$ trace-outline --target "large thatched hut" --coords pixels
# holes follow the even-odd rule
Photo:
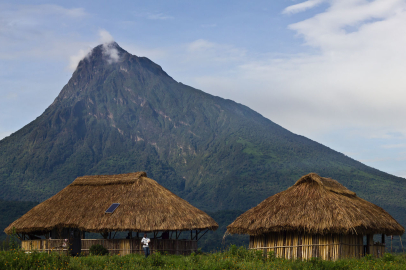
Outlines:
[[[379,257],[383,255],[385,248],[385,235],[400,235],[404,233],[404,228],[385,211],[381,208],[359,197],[335,180],[321,177],[314,173],[311,173],[302,177],[291,187],[266,199],[258,205],[239,216],[234,222],[227,227],[227,233],[234,234],[250,234],[249,248],[254,249],[260,249],[266,252],[273,251],[277,257],[307,259],[313,257],[318,257],[325,260],[335,260],[341,258],[360,257],[367,253]],[[378,241],[374,242],[373,234],[381,234]]]
[[[148,231],[152,237],[150,245],[152,251],[164,251],[177,254],[187,254],[197,249],[197,241],[209,230],[216,230],[219,226],[209,215],[193,206],[148,177],[145,172],[132,173],[116,175],[103,175],[78,177],[74,182],[52,197],[38,205],[8,226],[5,231],[8,235],[14,231],[21,237],[23,248],[28,249],[36,249],[45,251],[70,249],[72,253],[87,253],[91,244],[101,244],[108,248],[110,253],[123,254],[134,252],[141,252],[139,233]],[[100,233],[104,239],[86,239],[86,232]],[[115,239],[116,232],[129,232],[121,239]],[[183,232],[189,230],[191,234]]]

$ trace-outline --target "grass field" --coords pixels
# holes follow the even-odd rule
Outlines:
[[[406,269],[406,254],[401,254],[393,255],[387,252],[382,259],[375,259],[368,256],[361,259],[355,259],[341,260],[334,262],[315,259],[307,261],[276,259],[271,254],[265,260],[262,252],[251,251],[243,247],[232,246],[226,251],[221,251],[204,254],[193,254],[189,256],[165,255],[158,253],[153,254],[146,259],[143,256],[135,254],[123,256],[99,256],[71,257],[55,254],[50,254],[34,252],[29,255],[18,249],[6,251],[0,251],[0,269],[99,269],[208,269],[287,269],[352,269]]]

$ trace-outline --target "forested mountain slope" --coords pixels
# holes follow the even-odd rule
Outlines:
[[[290,132],[243,105],[208,94],[175,81],[156,64],[144,57],[138,57],[130,54],[114,43],[97,46],[78,66],[72,77],[55,100],[42,115],[18,131],[0,141],[0,199],[9,200],[42,201],[56,193],[71,182],[78,176],[90,174],[112,174],[139,171],[146,171],[147,175],[202,210],[216,211],[226,209],[246,210],[257,205],[260,201],[294,184],[300,176],[313,172],[325,177],[332,177],[360,196],[384,208],[405,226],[406,194],[405,179],[380,172],[316,142]]]

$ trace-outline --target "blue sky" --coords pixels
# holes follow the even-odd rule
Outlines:
[[[295,133],[303,135],[375,168],[406,178],[406,129],[403,119],[406,113],[406,0],[322,0],[294,1],[290,0],[258,1],[21,1],[2,1],[0,3],[0,139],[16,131],[36,118],[51,104],[70,77],[80,59],[93,47],[112,38],[122,47],[133,54],[150,58],[176,80],[215,95],[247,105],[271,120]]]

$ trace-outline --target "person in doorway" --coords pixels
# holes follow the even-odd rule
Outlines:
[[[143,248],[145,253],[145,257],[146,259],[149,255],[150,253],[149,246],[150,240],[151,239],[147,238],[147,234],[145,232],[143,239],[142,237],[141,243],[143,244]]]

